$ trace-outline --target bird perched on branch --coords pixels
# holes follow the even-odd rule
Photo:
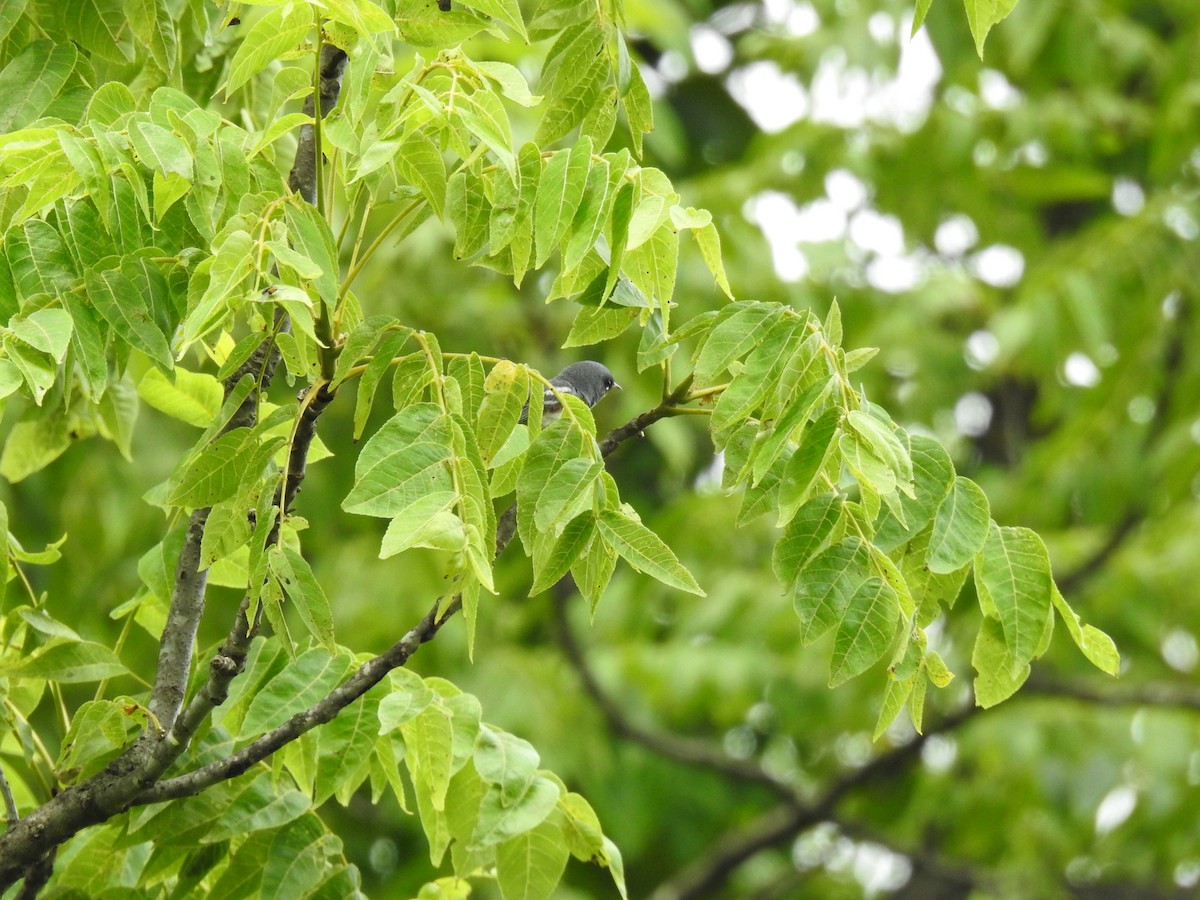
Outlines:
[[[613,375],[607,367],[597,361],[585,360],[567,366],[549,381],[560,394],[570,394],[583,400],[589,408],[594,407],[611,389],[620,388]],[[563,407],[553,390],[545,388],[543,398],[543,424],[549,424],[559,417]],[[518,419],[522,424],[528,421],[528,403]]]

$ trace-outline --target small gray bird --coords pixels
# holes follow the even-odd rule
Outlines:
[[[559,393],[573,395],[583,400],[589,408],[594,407],[611,389],[620,387],[609,369],[601,363],[590,360],[585,360],[567,366],[550,381]],[[549,424],[559,417],[562,411],[562,405],[554,393],[548,388],[544,390],[543,405],[543,424]],[[519,418],[520,423],[526,423],[528,416],[528,403]]]

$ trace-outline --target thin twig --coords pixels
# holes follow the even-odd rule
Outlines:
[[[11,829],[17,825],[20,819],[19,813],[11,787],[4,773],[2,765],[0,765],[0,795],[2,795],[6,813],[7,828]]]

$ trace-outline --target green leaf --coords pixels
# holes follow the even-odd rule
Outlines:
[[[489,372],[484,384],[485,397],[478,413],[478,423],[476,434],[482,459],[485,465],[492,466],[496,455],[508,440],[519,420],[521,411],[529,396],[529,379],[526,367],[502,360]]]
[[[478,819],[471,843],[483,847],[496,845],[531,830],[541,823],[554,811],[561,793],[557,783],[540,776],[533,779],[526,790],[516,802],[507,804],[502,802],[502,789],[496,785],[490,786],[481,800]]]
[[[0,664],[0,676],[12,679],[34,678],[57,681],[63,683],[80,683],[100,681],[128,674],[128,670],[112,650],[98,643],[55,638],[27,655],[11,657]]]
[[[450,511],[457,501],[457,494],[451,491],[436,491],[416,500],[399,515],[392,518],[382,540],[379,558],[388,558],[414,546],[456,552],[464,550],[467,543],[467,534],[462,520]]]
[[[608,217],[609,202],[615,193],[610,193],[611,174],[609,161],[604,158],[592,161],[582,198],[568,229],[568,237],[563,252],[563,270],[568,271],[577,267],[596,245]]]
[[[915,36],[923,23],[932,3],[932,0],[917,0],[914,15],[910,36]]]
[[[462,169],[450,179],[446,189],[446,214],[455,230],[455,242],[454,255],[456,259],[468,259],[483,249],[488,238],[490,212],[482,180],[478,172],[473,169]]]
[[[393,731],[417,716],[434,701],[435,695],[432,690],[420,676],[405,668],[398,668],[389,673],[390,692],[378,703],[379,735]]]
[[[990,29],[1004,19],[1016,5],[1017,0],[963,0],[970,28],[979,57],[983,58],[984,43]]]
[[[103,271],[89,270],[86,277],[88,298],[119,337],[145,354],[165,369],[170,370],[173,366],[173,358],[166,338],[158,326],[143,294],[123,272],[113,269]]]
[[[312,802],[304,792],[275,784],[269,774],[264,772],[246,784],[229,808],[224,810],[204,837],[206,843],[227,840],[260,831],[276,828],[298,818],[312,807]]]
[[[442,216],[445,210],[447,177],[444,160],[438,146],[424,128],[416,128],[405,135],[395,153],[395,160],[400,175],[404,180],[418,188],[427,199],[435,215]]]
[[[710,422],[710,430],[717,436],[741,425],[762,403],[775,388],[783,369],[804,337],[805,321],[798,317],[786,316],[776,320],[771,328],[759,337],[759,341],[748,357],[743,370],[718,397]],[[717,438],[719,444],[724,442],[721,438]]]
[[[552,532],[537,535],[533,549],[533,562],[534,580],[528,596],[534,596],[551,587],[564,577],[570,569],[580,561],[595,533],[595,518],[590,515],[580,515],[566,524],[561,534],[557,536]],[[605,581],[612,574],[610,565]]]
[[[536,254],[534,266],[540,268],[548,257],[554,252],[581,204],[587,183],[592,148],[590,139],[582,138],[568,151],[559,151],[552,156],[542,172],[538,182],[534,218]]]
[[[695,360],[694,373],[696,384],[709,384],[733,362],[749,352],[757,343],[769,321],[781,315],[781,308],[770,304],[756,303],[731,305],[722,311],[723,316],[712,329],[699,351]]]
[[[511,734],[483,725],[480,729],[474,751],[473,758],[476,769],[483,782],[500,786],[500,803],[505,806],[512,805],[522,797],[532,782],[540,761],[540,756],[530,743]]]
[[[317,291],[329,309],[333,309],[338,300],[338,280],[339,272],[337,251],[332,233],[326,220],[309,204],[300,199],[298,195],[293,195],[286,208],[289,233],[296,250],[317,265],[322,274],[314,280]]]
[[[1072,639],[1084,654],[1095,666],[1108,674],[1115,676],[1119,674],[1120,655],[1112,639],[1102,631],[1090,625],[1083,624],[1079,617],[1069,605],[1057,587],[1052,586],[1052,601],[1064,622]]]
[[[313,20],[309,9],[302,5],[285,4],[267,12],[245,33],[245,37],[232,58],[225,86],[226,99],[255,74],[264,70],[279,58],[295,50],[305,42],[313,25]]]
[[[693,234],[706,264],[720,289],[732,300],[734,296],[725,271],[721,250],[719,234],[714,223],[709,223],[693,230]]]
[[[461,0],[464,6],[478,11],[484,15],[499,20],[512,29],[523,41],[528,42],[528,36],[526,32],[519,5],[515,0]]]
[[[331,651],[335,650],[332,612],[328,599],[313,573],[309,564],[300,553],[290,548],[276,545],[268,553],[269,564],[289,598],[295,606],[308,631]]]
[[[190,183],[193,176],[193,165],[191,153],[183,140],[168,130],[148,121],[139,121],[131,125],[129,131],[130,141],[145,165],[165,175],[174,173]]]
[[[16,483],[54,461],[71,445],[73,438],[65,415],[53,413],[48,415],[39,414],[16,423],[9,433],[0,458],[0,475],[12,483]]]
[[[829,686],[834,687],[863,672],[881,657],[895,636],[900,610],[897,595],[890,585],[881,578],[872,576],[863,581],[850,598],[843,617],[837,628],[831,664]]]
[[[61,22],[69,35],[89,50],[101,57],[118,63],[131,62],[135,59],[135,45],[132,27],[121,0],[79,0],[70,4],[63,9]]]
[[[772,557],[772,567],[777,578],[785,585],[791,585],[815,555],[827,545],[841,516],[842,502],[840,496],[825,492],[802,506],[795,517],[788,524],[775,546]]]
[[[851,600],[869,576],[869,550],[865,542],[856,537],[848,537],[816,555],[799,574],[792,589],[793,606],[801,621],[801,640],[804,645],[811,643],[841,621]]]
[[[931,571],[940,574],[949,574],[968,564],[983,547],[989,533],[990,509],[987,497],[979,486],[966,477],[956,476],[949,492],[939,506],[933,524],[933,531],[930,537],[928,563]]]
[[[847,426],[861,439],[874,455],[884,463],[895,477],[899,489],[905,494],[912,495],[913,470],[912,461],[907,448],[897,436],[894,430],[895,426],[881,421],[877,417],[862,410],[850,410],[846,416]]]
[[[802,434],[800,445],[788,460],[781,474],[779,498],[779,524],[786,524],[805,501],[816,486],[834,447],[837,443],[836,438],[840,425],[841,413],[836,407],[831,407],[815,421],[806,426]]]
[[[538,531],[557,530],[592,504],[594,485],[604,468],[603,462],[582,458],[569,459],[548,478],[538,498],[534,511],[534,525]]]
[[[403,723],[400,727],[407,750],[406,761],[419,796],[425,796],[435,810],[444,811],[447,791],[451,774],[453,732],[451,714],[442,704],[438,703],[428,707],[415,717]]]
[[[131,716],[125,713],[124,708],[129,702],[129,697],[115,700],[88,701],[82,704],[72,717],[70,729],[64,739],[55,767],[60,773],[88,765],[88,771],[93,771],[115,751],[124,746],[127,740],[142,725]]]
[[[914,684],[919,676],[913,675],[901,679],[889,674],[884,699],[876,725],[872,735],[872,740],[877,741],[897,717],[903,708],[912,692]]]
[[[622,98],[630,128],[635,153],[640,157],[642,153],[643,135],[654,129],[652,100],[639,68],[633,65],[628,87],[625,91]]]
[[[36,349],[48,354],[58,363],[62,362],[69,344],[72,332],[72,318],[66,310],[55,308],[48,308],[35,311],[23,318],[12,318],[7,325],[14,335]]]
[[[315,647],[305,652],[290,662],[257,693],[253,697],[247,710],[238,736],[244,738],[267,732],[281,725],[294,715],[314,705],[343,681],[351,665],[349,654],[344,652],[337,655],[322,647]]]
[[[594,611],[605,589],[611,580],[615,568],[617,553],[602,538],[599,534],[594,534],[586,548],[571,566],[571,573],[580,591],[588,601],[591,611]],[[570,527],[564,533],[563,540],[567,539]]]
[[[546,900],[551,897],[563,874],[569,854],[561,826],[551,817],[527,832],[518,835],[500,844],[496,849],[496,876],[503,900]]]
[[[342,505],[347,512],[390,518],[401,515],[410,506],[432,492],[454,492],[454,483],[446,464],[452,453],[450,421],[435,404],[422,403],[408,406],[387,422],[364,446],[356,463],[354,486]]]
[[[472,94],[459,97],[454,107],[454,112],[472,133],[491,151],[507,173],[515,174],[515,160],[512,150],[511,125],[502,103],[496,95],[486,90],[478,90]]]
[[[174,383],[156,367],[146,371],[137,387],[138,394],[147,404],[173,418],[198,427],[207,427],[220,409],[223,398],[223,390],[219,381],[211,375],[204,373],[194,373],[181,368],[174,368],[172,375]]]
[[[0,71],[0,134],[6,134],[25,127],[41,116],[59,93],[74,69],[78,56],[76,48],[69,41],[57,44],[49,40],[40,40],[30,44]]]
[[[1017,661],[1009,651],[1001,625],[996,619],[985,616],[976,639],[972,656],[972,665],[977,673],[974,683],[975,703],[985,709],[996,705],[1014,694],[1030,675],[1030,663]]]
[[[260,444],[248,428],[236,428],[220,436],[187,461],[174,489],[168,496],[168,504],[198,508],[209,507],[232,496],[237,490],[247,472],[253,470],[255,461],[263,464],[284,442],[285,438],[276,438],[265,444]],[[269,453],[262,453],[263,446],[271,448]]]
[[[990,528],[983,548],[976,560],[976,580],[980,590],[981,605],[990,603],[998,616],[1011,657],[1018,666],[1027,663],[1037,655],[1051,610],[1052,579],[1046,549],[1040,537],[1028,529],[997,526],[993,524]]]
[[[701,596],[705,595],[692,576],[682,565],[668,546],[655,534],[641,523],[617,509],[608,508],[601,511],[597,519],[600,537],[636,570],[649,575],[669,586]]]
[[[934,439],[921,435],[911,437],[911,456],[914,480],[914,497],[900,496],[899,503],[903,516],[903,522],[890,512],[877,527],[874,542],[887,553],[905,543],[913,536],[928,526],[953,485],[955,475],[953,464],[946,450]]]

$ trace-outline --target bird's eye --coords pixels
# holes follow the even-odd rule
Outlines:
[[[605,384],[606,388],[612,388],[615,384],[614,380],[610,377],[605,380]]]

